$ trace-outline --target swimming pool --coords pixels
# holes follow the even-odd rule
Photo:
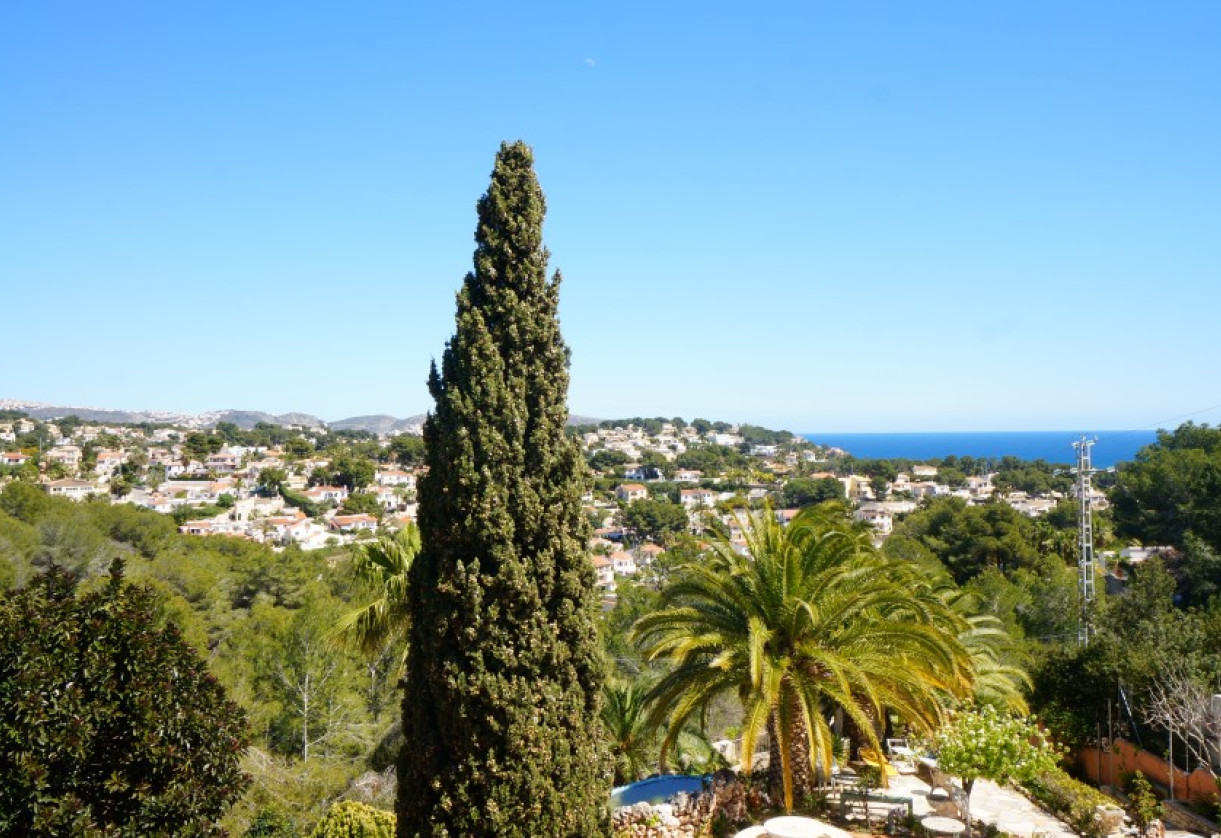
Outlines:
[[[663,803],[680,792],[696,793],[706,788],[711,783],[711,775],[664,775],[643,780],[613,789],[610,801],[612,809],[641,802],[653,804]]]

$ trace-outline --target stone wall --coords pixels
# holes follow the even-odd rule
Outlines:
[[[694,838],[708,834],[707,829],[713,820],[720,817],[734,824],[742,823],[750,819],[747,790],[737,775],[730,771],[722,771],[715,774],[707,791],[695,794],[678,793],[668,803],[655,805],[641,803],[616,809],[613,814],[613,833],[616,838]]]

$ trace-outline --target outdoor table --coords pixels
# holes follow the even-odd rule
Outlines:
[[[922,819],[921,824],[928,832],[936,835],[957,836],[966,830],[966,825],[957,819],[939,816],[930,816]]]
[[[910,816],[914,813],[914,801],[910,795],[895,795],[887,794],[882,790],[876,789],[870,792],[859,790],[843,790],[840,794],[840,812],[841,818],[846,817],[848,804],[851,801],[864,802],[866,818],[869,814],[869,803],[876,803],[889,806],[898,805],[905,805]]]
[[[824,833],[821,822],[813,819],[799,816],[782,816],[766,820],[763,825],[767,835],[771,838],[821,838]]]

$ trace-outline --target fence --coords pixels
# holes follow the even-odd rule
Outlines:
[[[1120,787],[1127,775],[1139,770],[1152,782],[1168,789],[1173,787],[1175,799],[1189,799],[1195,801],[1204,802],[1217,798],[1218,788],[1214,774],[1206,766],[1189,773],[1170,765],[1166,760],[1123,739],[1116,739],[1111,748],[1083,747],[1077,753],[1077,764],[1095,784]],[[1174,777],[1172,786],[1171,779],[1172,770]]]

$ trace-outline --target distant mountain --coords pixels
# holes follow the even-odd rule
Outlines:
[[[405,432],[418,431],[426,418],[426,414],[419,414],[405,419],[399,419],[390,415],[373,415],[353,417],[328,423],[331,430],[361,430],[380,435]]]
[[[133,411],[88,407],[61,406],[11,399],[0,399],[0,409],[20,410],[37,419],[51,420],[75,415],[83,420],[106,423],[157,423],[199,428],[212,427],[221,422],[230,422],[247,431],[260,422],[276,425],[338,430],[362,430],[381,435],[396,433],[419,433],[427,414],[419,414],[400,419],[390,415],[367,415],[326,422],[313,415],[295,412],[277,415],[255,410],[225,410],[194,414],[147,410]],[[569,424],[596,424],[599,419],[574,415],[569,418]]]
[[[243,429],[250,429],[260,422],[268,424],[286,426],[299,426],[320,429],[324,429],[328,426],[324,421],[310,414],[298,413],[291,413],[275,415],[259,411],[226,410],[215,414],[216,418],[205,424],[213,425],[219,422],[230,422]]]

